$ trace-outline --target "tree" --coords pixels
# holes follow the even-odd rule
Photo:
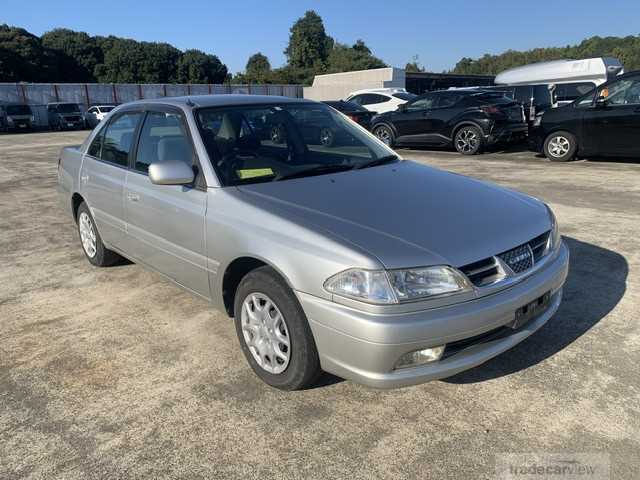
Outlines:
[[[407,63],[405,66],[405,72],[414,72],[412,73],[421,72],[425,72],[425,68],[418,63],[419,56],[417,54],[412,57],[412,61]]]
[[[60,77],[55,56],[52,52],[45,49],[38,37],[23,29],[2,24],[0,28],[0,81],[25,81],[32,82],[56,80]]]
[[[250,57],[246,65],[245,72],[245,81],[248,83],[268,83],[269,78],[271,71],[271,66],[267,57],[259,52]]]
[[[103,59],[103,52],[98,46],[95,39],[84,32],[78,32],[67,29],[60,28],[45,33],[41,38],[43,47],[55,51],[58,55],[58,60],[65,63],[61,67],[69,81],[91,82],[95,81],[94,70],[97,64],[102,63]]]
[[[315,11],[311,10],[306,12],[304,16],[297,20],[291,28],[288,46],[284,51],[290,67],[304,69],[313,68],[317,70],[323,70],[325,61],[326,61],[333,46],[333,39],[326,34],[322,19]]]
[[[371,51],[362,40],[358,40],[352,47],[340,43],[336,43],[329,54],[327,61],[327,67],[326,72],[331,73],[379,68],[382,68],[387,66],[383,61],[371,54]]]
[[[227,67],[221,63],[217,56],[208,54],[198,50],[187,50],[181,56],[177,64],[177,74],[176,81],[180,83],[222,83],[227,79],[228,73]]]

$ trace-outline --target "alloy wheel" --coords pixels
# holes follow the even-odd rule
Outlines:
[[[549,154],[556,158],[560,158],[566,155],[569,151],[571,147],[570,141],[564,136],[560,135],[553,137],[549,142],[548,146],[548,150]]]
[[[290,335],[284,317],[276,305],[267,295],[256,292],[248,295],[242,304],[241,317],[241,326],[243,337],[248,348],[257,364],[266,371],[273,374],[279,374],[285,371],[290,361],[291,346]]]
[[[96,243],[96,236],[92,221],[88,214],[86,212],[82,212],[79,217],[79,230],[82,244],[85,252],[89,258],[93,258],[96,254],[97,250]]]
[[[458,151],[464,153],[468,153],[472,152],[476,150],[479,144],[479,138],[476,131],[470,128],[464,128],[460,130],[456,136],[456,147]]]
[[[334,136],[332,131],[328,128],[322,128],[320,132],[320,143],[324,146],[330,146],[333,144],[333,140]]]
[[[384,143],[386,144],[384,145],[390,146],[391,144],[392,137],[391,133],[387,127],[380,127],[375,130],[375,136]]]

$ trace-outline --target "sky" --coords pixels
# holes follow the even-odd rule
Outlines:
[[[529,0],[466,0],[392,0],[288,0],[230,0],[220,1],[110,0],[106,1],[68,0],[0,0],[0,22],[22,27],[37,35],[60,26],[97,35],[115,35],[139,40],[167,42],[183,50],[193,48],[217,55],[233,72],[242,71],[249,56],[259,51],[268,56],[273,67],[282,66],[286,61],[283,51],[287,45],[290,27],[306,10],[313,9],[323,18],[327,33],[340,42],[350,44],[362,38],[373,52],[389,65],[403,67],[415,54],[428,70],[439,72],[452,68],[461,57],[476,58],[486,53],[497,54],[509,49],[521,50],[531,48],[575,44],[590,36],[620,36],[640,34],[640,0]]]

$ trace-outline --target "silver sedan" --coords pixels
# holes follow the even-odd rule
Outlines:
[[[234,318],[240,345],[253,371],[268,384],[281,389],[300,389],[311,385],[322,370],[377,388],[399,387],[445,377],[480,364],[521,342],[547,322],[558,309],[568,269],[568,255],[552,211],[540,200],[490,184],[404,160],[362,128],[328,106],[304,100],[275,97],[219,95],[142,101],[116,107],[80,147],[64,148],[58,170],[60,201],[76,222],[83,249],[91,264],[104,267],[124,257],[153,269]]]

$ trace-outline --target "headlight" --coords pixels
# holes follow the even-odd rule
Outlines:
[[[550,207],[546,205],[550,218],[552,224],[551,233],[548,238],[547,243],[545,254],[552,251],[556,250],[559,246],[561,241],[561,236],[559,231],[558,224],[557,220],[553,212]]]
[[[391,304],[427,298],[446,294],[459,293],[471,288],[465,277],[459,271],[447,266],[435,266],[391,271],[379,270],[374,271],[353,269],[342,272],[328,279],[324,285],[326,290],[334,294],[371,303],[382,304]]]

